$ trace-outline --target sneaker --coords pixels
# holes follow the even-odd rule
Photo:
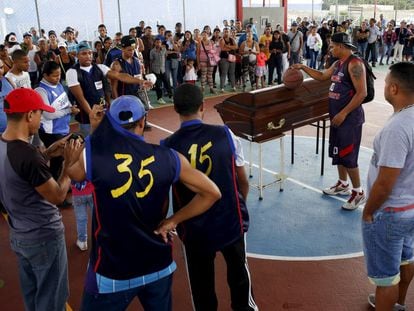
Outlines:
[[[88,249],[87,242],[88,241],[81,242],[83,241],[77,240],[76,244],[78,248],[82,251],[86,251]]]
[[[166,103],[163,98],[161,98],[157,100],[157,103],[160,104],[166,104]]]
[[[233,86],[232,91],[235,92],[237,91],[235,86],[234,88]]]
[[[150,109],[154,109],[154,108],[149,102],[148,104],[148,108]]]
[[[225,93],[225,91],[222,87],[221,92],[221,93]]]
[[[373,293],[368,295],[368,302],[374,309],[375,307],[375,294]],[[396,303],[393,308],[393,311],[406,311],[406,309],[405,305],[401,305],[397,303]]]
[[[329,195],[350,195],[351,193],[351,191],[349,185],[343,185],[338,179],[338,182],[333,186],[329,188],[326,188],[322,190],[324,194]]]
[[[364,191],[363,191],[359,193],[353,190],[351,196],[347,202],[342,205],[342,208],[346,210],[354,210],[358,208],[359,206],[360,205],[366,202],[366,197]]]

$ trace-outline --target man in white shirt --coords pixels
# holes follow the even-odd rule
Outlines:
[[[29,73],[27,72],[29,68],[29,58],[27,55],[27,53],[20,49],[19,50],[15,50],[12,54],[13,65],[11,69],[7,73],[5,76],[11,81],[12,81],[17,88],[31,88],[31,83]]]
[[[376,20],[372,17],[369,22],[369,27],[368,46],[367,48],[365,58],[367,62],[371,59],[369,57],[371,56],[372,67],[376,67],[377,57],[377,53],[376,44],[378,39],[381,35],[379,28],[376,25]]]
[[[110,79],[119,80],[125,83],[134,84],[140,84],[145,86],[143,87],[151,87],[152,83],[142,79],[133,77],[128,74],[114,71],[105,65],[101,64],[92,64],[92,50],[90,46],[86,41],[81,41],[77,47],[77,53],[78,63],[68,70],[66,74],[67,84],[71,93],[80,109],[80,113],[76,116],[76,120],[80,123],[80,127],[81,131],[85,136],[89,134],[90,128],[89,114],[92,108],[96,104],[102,104],[109,103],[109,98],[105,98],[105,93],[103,81],[106,77]]]
[[[34,59],[35,53],[40,49],[35,45],[33,43],[32,34],[28,32],[27,32],[23,34],[23,43],[26,49],[27,55],[29,59],[29,66],[28,71],[30,78],[31,83],[31,87],[34,88],[38,85],[38,70],[37,65]]]

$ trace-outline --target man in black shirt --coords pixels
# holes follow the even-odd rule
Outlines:
[[[0,195],[0,199],[9,215],[8,219],[10,230],[11,249],[17,254],[20,280],[26,310],[66,310],[65,305],[69,293],[68,288],[67,259],[62,217],[56,205],[64,201],[70,185],[70,180],[66,172],[67,167],[71,164],[70,154],[75,150],[73,141],[64,148],[67,138],[52,144],[44,154],[28,142],[30,137],[38,132],[42,111],[56,112],[51,106],[45,105],[40,95],[31,89],[20,88],[14,90],[7,95],[4,102],[4,110],[7,115],[7,127],[0,140]],[[52,177],[47,162],[50,157],[62,155],[64,149],[65,159],[61,176],[57,181]],[[72,154],[78,158],[81,150],[79,142],[76,146],[77,152]]]

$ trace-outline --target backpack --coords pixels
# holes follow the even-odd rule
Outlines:
[[[375,92],[374,81],[376,77],[373,72],[371,66],[364,58],[354,54],[352,54],[345,63],[344,66],[344,70],[348,75],[348,65],[351,60],[355,58],[359,59],[364,64],[366,71],[366,79],[367,91],[367,95],[363,101],[362,104],[370,102],[374,99],[375,95]]]

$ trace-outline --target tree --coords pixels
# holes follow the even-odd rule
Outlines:
[[[374,4],[374,0],[323,0],[322,3],[322,10],[329,10],[329,7],[338,3],[338,5],[353,5],[370,4]],[[377,0],[377,5],[394,5],[394,8],[398,10],[407,10],[414,9],[414,0]]]

